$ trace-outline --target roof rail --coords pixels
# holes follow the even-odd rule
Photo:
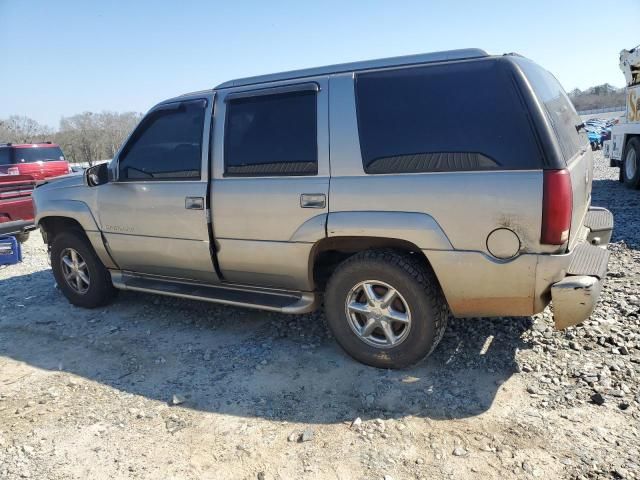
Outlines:
[[[218,85],[215,89],[252,85],[256,84],[315,76],[388,67],[413,65],[424,63],[451,61],[485,57],[489,56],[487,52],[481,49],[471,48],[421,54],[362,61],[298,70],[231,80]]]

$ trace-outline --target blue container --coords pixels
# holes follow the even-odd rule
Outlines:
[[[19,243],[15,237],[7,236],[0,236],[0,265],[12,265],[22,261],[22,256],[21,247]]]

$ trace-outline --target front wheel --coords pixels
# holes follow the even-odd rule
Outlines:
[[[443,336],[449,313],[447,305],[435,276],[420,262],[411,255],[399,253],[389,250],[372,250],[354,255],[338,266],[328,283],[325,295],[325,306],[327,321],[337,341],[349,355],[368,365],[381,368],[401,368],[414,364],[431,353]]]
[[[58,235],[53,239],[51,247],[51,264],[54,276],[58,285],[65,296],[72,304],[87,308],[93,308],[105,305],[110,302],[116,292],[109,273],[95,253],[88,241],[81,233],[74,231],[68,231]]]
[[[636,189],[640,187],[640,140],[637,138],[632,138],[627,144],[625,151],[621,168],[624,183],[627,187]]]

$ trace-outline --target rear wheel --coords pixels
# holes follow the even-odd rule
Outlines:
[[[109,273],[97,256],[86,238],[80,232],[70,231],[56,235],[52,242],[51,249],[51,264],[54,276],[58,285],[65,296],[72,304],[88,308],[93,308],[105,305],[111,301],[116,292]]]
[[[637,138],[632,138],[627,144],[621,169],[624,182],[625,185],[630,188],[640,188],[640,140]]]
[[[388,250],[361,252],[349,258],[337,268],[328,283],[325,296],[325,306],[327,321],[337,341],[349,355],[368,365],[384,368],[400,368],[412,365],[431,353],[442,337],[445,329],[449,311],[435,276],[420,262],[408,254],[403,254]]]

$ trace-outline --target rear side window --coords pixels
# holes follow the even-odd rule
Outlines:
[[[537,169],[542,167],[542,157],[524,106],[504,65],[494,61],[478,61],[391,70],[360,74],[356,78],[357,114],[364,170],[370,174],[506,169]]]
[[[165,105],[149,113],[137,128],[120,156],[119,163],[119,180],[196,180],[200,178],[201,166],[201,151],[206,101],[197,100]]]
[[[544,105],[545,112],[553,128],[564,157],[567,162],[578,153],[588,140],[576,130],[576,126],[582,123],[572,103],[556,78],[550,73],[534,63],[522,58],[514,59],[524,72],[540,102]]]
[[[225,168],[225,176],[271,176],[316,175],[318,170],[317,150],[316,92],[312,91],[295,92],[240,98],[228,101],[225,134],[224,156]]]
[[[62,150],[58,147],[27,147],[25,148],[13,148],[13,154],[14,158],[12,163],[27,163],[41,161],[45,162],[50,161],[61,161],[65,160]]]
[[[10,148],[0,148],[0,165],[6,165],[11,163],[11,159]]]

